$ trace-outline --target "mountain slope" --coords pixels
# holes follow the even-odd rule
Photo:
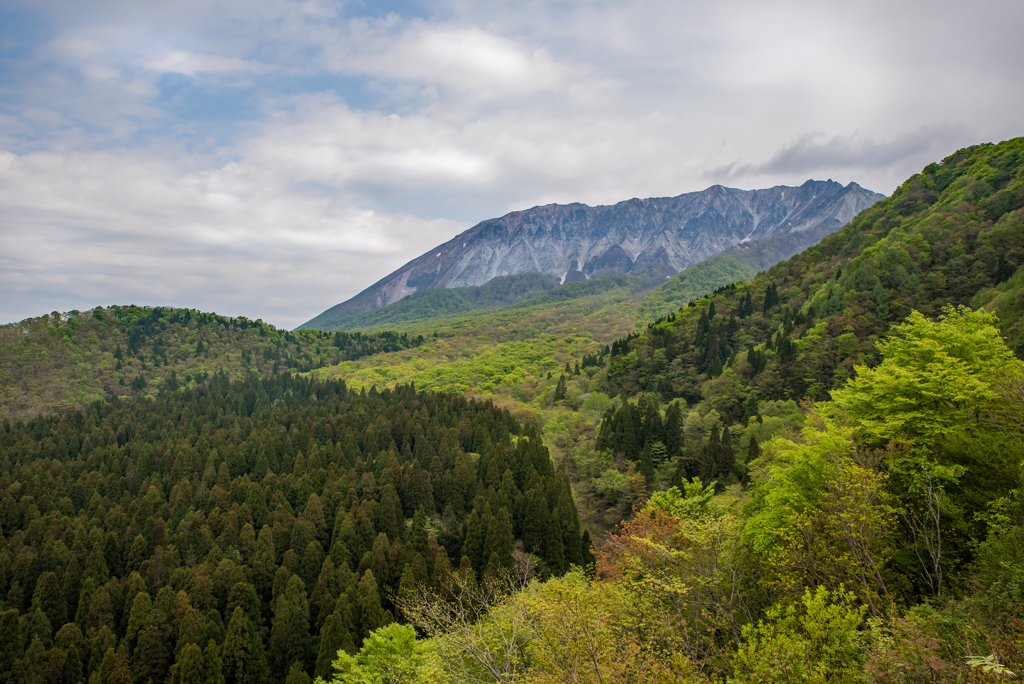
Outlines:
[[[680,272],[644,297],[642,311],[654,315],[660,315],[673,311],[695,299],[726,285],[750,280],[758,273],[767,269],[816,243],[831,232],[822,227],[798,233],[789,233],[773,236],[756,243],[746,243],[740,244]]]
[[[377,353],[404,350],[423,343],[422,336],[392,333],[324,333],[317,330],[292,332],[277,329],[261,320],[230,318],[188,309],[113,306],[84,312],[56,313],[0,327],[0,419],[26,419],[37,415],[78,408],[109,397],[144,396],[164,387],[172,389],[195,382],[209,374],[222,372],[231,379],[241,379],[253,374],[272,376],[280,372],[300,372]]]
[[[914,309],[935,317],[946,304],[988,305],[1003,317],[1003,333],[1016,354],[1024,357],[1024,298],[1018,295],[1021,277],[1012,275],[1024,264],[1024,137],[1000,143],[965,148],[907,180],[894,194],[860,214],[850,225],[744,285],[726,288],[679,311],[611,346],[607,391],[629,395],[642,391],[657,391],[665,400],[683,396],[689,403],[705,401],[721,414],[737,421],[756,406],[758,399],[827,398],[832,388],[853,375],[855,365],[877,361],[876,341]]]
[[[540,206],[483,222],[398,269],[352,299],[335,306],[299,327],[333,329],[347,314],[377,310],[422,289],[479,286],[496,277],[534,271],[553,276],[563,283],[587,279],[602,271],[638,272],[648,270],[669,276],[738,244],[750,244],[775,235],[834,231],[883,196],[852,183],[845,187],[831,181],[808,181],[798,188],[779,186],[770,189],[747,191],[718,186],[670,198],[633,199],[609,206],[592,207],[581,204]]]

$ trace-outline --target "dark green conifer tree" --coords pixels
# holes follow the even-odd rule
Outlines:
[[[545,547],[545,559],[548,569],[551,574],[556,576],[564,574],[567,568],[566,564],[564,544],[562,537],[562,528],[557,508],[550,516],[548,531],[548,535]]]
[[[735,469],[735,462],[732,447],[731,436],[728,427],[723,429],[722,433],[719,457],[718,471],[716,475],[720,482],[732,476]]]
[[[223,669],[225,684],[263,684],[267,671],[264,647],[241,607],[236,607],[229,622],[222,649]]]
[[[673,401],[667,408],[663,424],[664,442],[666,450],[666,457],[671,460],[675,460],[682,454],[683,442],[682,430],[683,426],[682,414],[677,401]]]
[[[271,658],[272,674],[279,679],[283,678],[292,663],[297,662],[303,667],[311,660],[311,638],[309,624],[309,610],[304,584],[298,576],[292,576],[284,592],[274,603],[274,615],[269,644]]]
[[[129,659],[123,645],[118,649],[114,658],[114,666],[112,672],[106,680],[107,684],[133,684],[133,681]]]
[[[207,677],[206,668],[202,651],[198,645],[190,643],[181,650],[171,671],[171,678],[178,684],[205,684]]]
[[[553,397],[554,402],[561,401],[566,398],[567,388],[566,380],[564,375],[560,375]]]
[[[223,660],[221,656],[221,652],[215,640],[210,639],[203,653],[204,660],[205,674],[204,684],[226,684],[223,668]]]
[[[167,646],[167,636],[159,620],[155,617],[139,632],[133,656],[132,678],[135,684],[162,684],[167,674],[171,659],[169,650]]]
[[[525,507],[522,526],[521,537],[525,550],[530,553],[541,553],[548,535],[549,513],[546,498],[543,492],[531,489],[526,495]]]
[[[359,604],[360,632],[359,636],[360,640],[373,631],[390,622],[381,604],[378,589],[378,584],[372,571],[368,569],[359,581],[357,591]]]
[[[698,466],[699,475],[702,481],[706,484],[713,480],[718,470],[721,456],[720,436],[717,427],[713,427],[710,431],[708,444],[704,445]]]
[[[654,490],[656,486],[654,465],[652,456],[651,445],[648,443],[644,448],[641,455],[639,466],[639,472],[644,476],[646,483],[646,487],[649,492]]]
[[[486,539],[486,543],[483,555],[498,568],[512,567],[512,553],[514,549],[515,541],[513,533],[511,516],[506,508],[500,508],[490,519]]]
[[[20,657],[23,647],[23,639],[19,613],[15,608],[0,613],[0,672],[10,672],[16,659]]]
[[[746,462],[749,463],[760,457],[761,451],[758,441],[755,435],[751,435],[749,440],[747,457]]]

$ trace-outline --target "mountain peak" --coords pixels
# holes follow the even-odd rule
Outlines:
[[[386,306],[422,289],[479,286],[499,276],[538,272],[553,276],[563,283],[590,278],[598,272],[610,270],[630,273],[653,271],[669,276],[736,245],[747,244],[780,234],[801,233],[815,241],[847,224],[860,211],[884,197],[852,183],[845,187],[829,179],[825,181],[808,180],[799,187],[780,186],[750,191],[715,185],[702,191],[664,198],[630,199],[611,205],[593,207],[580,203],[543,205],[488,219],[413,260],[349,300],[330,309],[299,327],[332,329],[332,323],[348,312],[369,311]]]

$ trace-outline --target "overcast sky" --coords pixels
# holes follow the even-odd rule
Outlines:
[[[409,260],[486,218],[548,202],[606,204],[634,197],[679,195],[718,183],[748,189],[830,178],[888,194],[905,178],[962,146],[1024,135],[1024,1],[955,2],[596,1],[592,2],[346,2],[270,0],[78,1],[0,0],[0,323],[62,310],[113,304],[173,305],[258,318],[289,329],[350,297]]]

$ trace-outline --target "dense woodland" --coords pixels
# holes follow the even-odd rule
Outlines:
[[[549,288],[511,306],[464,315],[403,321],[399,333],[288,333],[220,317],[201,330],[197,312],[137,309],[139,318],[122,322],[115,307],[64,318],[49,316],[12,327],[0,345],[5,373],[18,364],[20,385],[5,379],[5,417],[0,438],[0,645],[0,670],[18,682],[308,683],[313,675],[342,682],[999,682],[1024,674],[1024,139],[967,148],[923,170],[840,232],[745,283],[722,284],[722,264],[646,297],[658,306],[706,286],[717,289],[631,333],[643,284],[611,278]],[[58,385],[44,402],[44,380],[61,372],[98,389],[81,397]]]
[[[569,564],[584,565],[589,557],[589,538],[581,534],[566,474],[556,471],[539,437],[494,407],[455,396],[419,393],[410,387],[367,393],[348,392],[342,382],[319,383],[283,375],[232,383],[221,373],[191,387],[164,391],[155,399],[97,402],[87,410],[3,425],[0,441],[3,457],[0,478],[0,591],[5,599],[0,619],[0,670],[20,682],[107,681],[118,667],[127,667],[134,681],[194,681],[182,673],[199,668],[228,682],[282,681],[289,669],[325,675],[339,647],[354,653],[369,632],[394,620],[394,598],[419,586],[434,586],[453,566],[482,578],[512,565],[514,553],[532,555],[540,576],[563,573]]]

